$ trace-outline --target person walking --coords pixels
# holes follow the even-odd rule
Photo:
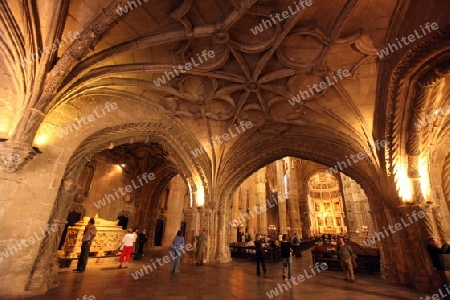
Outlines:
[[[339,238],[339,244],[337,252],[338,252],[338,256],[341,266],[342,269],[346,277],[346,278],[343,279],[346,280],[352,283],[355,282],[355,279],[353,267],[352,258],[356,258],[356,256],[349,245],[345,243],[343,238]]]
[[[118,268],[122,268],[122,265],[124,261],[125,256],[126,257],[125,266],[124,268],[128,268],[128,263],[130,262],[132,251],[133,253],[133,246],[135,242],[136,238],[134,233],[133,232],[132,228],[128,228],[126,233],[122,240],[122,246],[123,246],[121,255],[119,259],[120,264],[119,264]]]
[[[80,256],[78,260],[77,267],[74,271],[75,272],[85,272],[90,250],[90,247],[97,233],[96,226],[93,224],[95,224],[95,220],[94,218],[90,218],[90,219],[84,230],[81,248],[81,251]]]
[[[441,280],[441,285],[444,286],[445,284],[449,284],[448,276],[447,276],[446,272],[446,268],[443,254],[447,254],[450,253],[450,245],[449,247],[450,242],[444,243],[440,249],[438,246],[438,240],[435,238],[430,238],[427,246],[427,250],[431,258],[433,266],[438,272]]]
[[[182,231],[178,230],[176,235],[172,242],[172,245],[169,251],[171,252],[172,259],[170,268],[170,272],[173,273],[180,273],[180,267],[182,252],[183,247],[184,249],[184,238],[182,235]]]
[[[196,251],[196,261],[197,259],[196,265],[198,266],[202,266],[203,264],[203,254],[205,245],[206,237],[206,233],[205,229],[202,228],[200,231],[199,236],[196,237],[197,241],[196,246],[197,253]]]
[[[292,253],[293,251],[292,246],[290,242],[288,242],[288,236],[287,234],[283,234],[281,244],[280,242],[281,251],[283,266],[283,279],[286,279],[286,275],[286,271],[288,271],[288,276],[287,278],[290,279],[292,278],[291,266],[292,262]]]
[[[264,250],[265,244],[263,240],[261,235],[258,235],[254,243],[256,247],[256,251],[257,271],[257,276],[260,276],[260,263],[262,266],[264,274],[266,274],[267,268],[266,270],[265,259],[265,255]]]

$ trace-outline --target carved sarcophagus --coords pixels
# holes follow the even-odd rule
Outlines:
[[[118,248],[121,244],[122,239],[125,233],[121,226],[117,226],[118,221],[110,221],[102,219],[95,217],[95,225],[97,230],[97,234],[90,247],[90,252],[96,253],[96,256],[104,256],[108,254],[113,254],[117,253]],[[64,251],[64,257],[69,258],[76,258],[80,255],[83,235],[84,230],[90,218],[89,217],[85,217],[73,226],[69,226],[62,250]]]

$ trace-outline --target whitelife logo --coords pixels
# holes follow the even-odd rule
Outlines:
[[[120,6],[116,11],[119,16],[123,16],[123,15],[128,13],[128,8],[129,8],[130,8],[130,12],[131,11],[135,8],[142,5],[142,2],[140,0],[132,1],[128,1],[126,6]],[[145,3],[149,1],[150,0],[141,0]],[[137,1],[139,3],[139,5],[135,2]],[[133,7],[132,8],[132,3],[135,6]],[[128,7],[127,9],[127,5]]]
[[[156,261],[160,267],[164,266],[164,264],[166,264],[170,263],[172,257],[172,259],[174,259],[181,255],[180,253],[186,254],[186,250],[188,251],[192,251],[193,249],[193,245],[189,243],[188,243],[180,249],[172,251],[169,251],[170,257],[167,255],[162,258],[157,258]],[[158,268],[152,258],[151,260],[152,265],[144,265],[137,271],[136,271],[130,275],[136,280],[142,277],[146,274],[149,274],[148,269],[151,272],[157,269]]]
[[[450,105],[448,105],[444,108],[440,107],[442,108],[437,109],[431,114],[425,117],[425,118],[426,119],[420,120],[416,123],[414,123],[414,125],[418,131],[429,124],[431,124],[437,120],[438,118],[448,116],[446,115],[450,114]]]
[[[278,21],[281,22],[294,15],[311,6],[313,2],[311,1],[313,0],[299,0],[298,3],[294,1],[295,10],[292,9],[291,6],[288,6],[288,10],[284,11],[280,14],[281,13],[275,13],[275,16]],[[269,20],[265,19],[264,18],[260,24],[261,25],[255,26],[256,27],[250,29],[253,34],[256,35],[260,33],[265,29],[267,29],[277,24],[277,22],[271,14]],[[305,6],[306,3],[306,8]],[[263,28],[264,25],[264,29]]]
[[[195,158],[199,155],[203,154],[204,153],[203,149],[209,146],[211,150],[213,146],[216,147],[215,140],[222,144],[230,139],[230,135],[231,135],[231,138],[235,137],[241,133],[238,126],[235,123],[235,129],[237,133],[238,134],[233,134],[233,132],[231,128],[227,129],[230,134],[226,133],[222,134],[221,136],[217,135],[216,135],[214,139],[211,135],[210,140],[211,141],[212,141],[214,145],[211,144],[211,142],[207,142],[203,144],[203,147],[194,149],[195,150],[190,152],[194,157]],[[240,123],[240,127],[243,132],[253,127],[253,124],[249,121],[246,122],[242,121]],[[222,137],[223,141],[221,139]]]
[[[245,220],[250,220],[251,217],[254,217],[253,210],[258,215],[266,211],[268,205],[268,208],[272,208],[281,203],[286,202],[282,199],[281,198],[278,202],[275,197],[272,197],[273,202],[274,202],[272,206],[272,203],[268,200],[270,199],[266,199],[266,203],[259,205],[255,205],[252,210],[249,211],[249,215],[248,213],[242,214],[241,212],[240,215],[237,219],[235,219],[228,223],[233,227],[237,227],[240,224],[245,222]]]
[[[271,290],[268,292],[266,292],[266,294],[269,298],[270,299],[279,295],[278,289],[279,291],[280,289],[280,293],[284,293],[283,286],[287,292],[289,288],[293,288],[293,285],[291,285],[291,281],[296,285],[300,284],[300,283],[305,281],[305,279],[307,279],[311,278],[316,275],[317,275],[314,270],[315,268],[319,274],[321,270],[325,270],[328,269],[328,265],[325,263],[320,263],[319,267],[319,262],[315,262],[314,269],[311,265],[309,266],[311,271],[312,275],[309,275],[306,269],[304,271],[305,276],[301,275],[301,274],[296,277],[293,277],[287,280],[286,279],[286,284],[281,284],[279,283],[276,288]],[[296,280],[297,278],[298,282]]]
[[[82,298],[82,300],[96,300],[96,297],[93,295],[91,295],[87,296],[89,295],[84,295]],[[80,298],[77,298],[77,300],[80,300]]]
[[[350,160],[347,155],[345,157],[348,164],[348,165],[344,162],[346,161],[336,162],[338,163],[325,172],[331,175],[339,173],[338,172],[338,166],[341,172],[343,169],[348,167],[352,165]],[[362,151],[355,155],[350,155],[350,157],[355,164],[366,157],[365,154],[367,155],[368,158],[370,155],[369,151],[365,148],[363,148],[365,155]],[[386,146],[387,142],[386,140],[382,140],[381,142],[377,140],[376,139],[375,143],[377,150],[380,151],[380,147],[384,148]]]
[[[434,294],[431,296],[427,295],[424,300],[438,300],[443,299],[450,295],[449,285],[448,287],[447,284],[444,284],[445,292],[446,290],[448,294],[443,293],[441,288],[438,289],[439,294]],[[423,299],[423,297],[420,297],[420,299]]]
[[[67,137],[68,133],[69,135],[69,131],[72,133],[80,129],[82,124],[80,124],[80,121],[81,121],[86,125],[102,117],[107,114],[103,108],[100,108],[101,114],[98,113],[96,108],[93,112],[93,114],[88,115],[86,119],[83,115],[79,121],[78,119],[76,123],[77,124],[73,123],[67,126],[63,129],[58,132],[57,134],[59,138]],[[118,108],[118,106],[116,102],[108,102],[106,103],[105,104],[105,108],[108,113]]]
[[[171,71],[166,71],[164,76],[157,78],[157,80],[153,80],[154,84],[158,87],[161,85],[166,83],[166,77],[168,83],[170,80],[175,78],[181,74],[177,72],[179,71],[184,74],[187,71],[191,70],[193,66],[196,67],[203,63],[207,62],[209,57],[210,58],[214,58],[215,57],[215,53],[212,49],[208,51],[204,50],[201,55],[197,53],[198,64],[196,64],[194,59],[193,57],[191,58],[192,64],[190,63],[189,62],[183,65],[179,64],[177,67],[173,66],[173,70],[176,74],[176,75]],[[206,61],[203,61],[201,57],[204,57],[202,58]],[[170,73],[171,77],[168,77]]]
[[[0,154],[0,162],[4,162],[0,164],[0,171],[4,169],[8,169],[13,167],[14,166],[19,163],[20,159],[20,155],[18,154],[8,154],[6,155]]]
[[[408,213],[407,215],[409,222],[410,223],[405,223],[405,219],[401,218],[402,225],[400,222],[395,224],[394,226],[390,225],[388,226],[389,230],[392,234],[406,227],[410,226],[413,222],[410,215]],[[383,232],[378,232],[373,236],[371,238],[367,238],[367,240],[363,242],[368,248],[372,245],[376,244],[375,237],[380,241],[382,237],[383,239],[389,236],[387,229],[383,225],[384,232],[386,235],[383,234]],[[425,215],[424,211],[419,211],[418,213],[414,210],[411,214],[415,221],[418,221],[418,216],[420,219],[425,217]],[[395,230],[393,229],[395,226]]]
[[[154,173],[145,173],[142,175],[142,180],[139,175],[137,178],[140,184],[141,185],[136,185],[134,181],[135,180],[131,180],[132,185],[130,184],[126,186],[125,187],[125,193],[122,187],[119,187],[118,189],[121,195],[124,196],[128,193],[132,193],[134,187],[135,190],[144,185],[142,181],[143,180],[147,183],[155,179],[155,177]],[[114,195],[112,194],[104,194],[104,197],[96,202],[94,202],[94,206],[98,209],[103,206],[107,205],[106,200],[108,204],[117,199],[113,196],[115,195],[118,200],[120,197],[118,193],[119,192],[114,189]]]
[[[30,61],[27,59],[22,59],[20,63],[23,67],[31,62],[39,62],[42,56],[42,54],[44,51],[47,55],[56,51],[60,48],[67,45],[75,40],[80,38],[80,34],[76,31],[72,33],[72,31],[70,31],[66,34],[69,38],[70,42],[67,41],[65,36],[61,41],[57,38],[56,42],[49,47],[45,46],[42,50],[39,47],[37,52],[31,54],[31,58]]]
[[[349,70],[343,70],[343,72],[340,68],[336,73],[332,73],[333,82],[328,76],[326,76],[326,80],[321,82],[318,84],[314,83],[312,87],[308,84],[309,94],[308,91],[301,91],[295,96],[290,99],[288,99],[288,102],[293,106],[297,103],[301,103],[301,101],[300,97],[304,100],[305,100],[311,97],[316,93],[318,93],[326,89],[330,86],[334,85],[334,84],[339,81],[351,75],[350,74]]]
[[[43,239],[48,235],[50,235],[58,231],[58,227],[55,223],[51,225],[46,225],[45,229],[44,231],[41,227],[41,235],[38,234],[38,232],[34,232],[34,238],[33,236],[29,237],[28,238],[27,240],[23,239],[22,238],[20,242],[16,242],[16,246],[8,245],[6,250],[4,251],[0,251],[0,261],[7,258],[11,255],[15,254],[22,250],[22,245],[24,249],[25,248]],[[28,240],[28,245],[27,243]]]
[[[407,35],[409,36],[407,37],[401,37],[401,43],[397,37],[396,40],[397,42],[393,44],[389,43],[387,47],[383,49],[380,50],[377,54],[381,60],[384,57],[391,55],[394,51],[398,51],[400,49],[397,47],[403,48],[402,44],[402,42],[405,47],[411,43],[412,43],[421,38],[429,33],[431,33],[431,28],[432,30],[436,30],[439,28],[437,23],[435,22],[432,23],[428,22],[423,26],[427,29],[427,33],[421,24],[420,27],[423,34],[424,35],[420,35],[417,30],[418,29],[414,30],[414,34]],[[409,42],[405,41],[408,40]]]

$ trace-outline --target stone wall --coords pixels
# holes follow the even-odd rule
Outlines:
[[[100,218],[113,221],[118,219],[119,214],[123,211],[127,211],[133,217],[128,221],[128,226],[134,226],[135,200],[136,202],[136,189],[133,188],[130,193],[125,193],[125,186],[132,185],[131,180],[137,181],[135,177],[124,171],[120,165],[108,163],[105,160],[97,159],[95,165],[95,169],[93,177],[89,187],[89,192],[87,197],[79,205],[83,208],[84,216],[94,217],[97,213]],[[123,190],[125,195],[120,193],[119,188]],[[79,181],[83,180],[82,176]]]

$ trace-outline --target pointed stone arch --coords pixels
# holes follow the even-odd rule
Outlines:
[[[194,162],[183,149],[190,149],[188,140],[172,127],[158,123],[130,123],[104,129],[90,136],[79,145],[70,158],[66,166],[52,211],[49,218],[49,224],[56,224],[62,232],[66,217],[70,209],[74,195],[77,191],[77,183],[83,168],[90,160],[93,155],[109,147],[112,142],[116,146],[129,143],[146,142],[150,140],[158,143],[169,152],[178,173],[186,178],[198,177],[205,188],[205,199],[209,199],[207,170],[202,169],[199,164]],[[25,290],[28,291],[40,289],[48,289],[57,286],[58,267],[56,253],[60,240],[58,235],[48,235],[42,241],[29,274]]]

